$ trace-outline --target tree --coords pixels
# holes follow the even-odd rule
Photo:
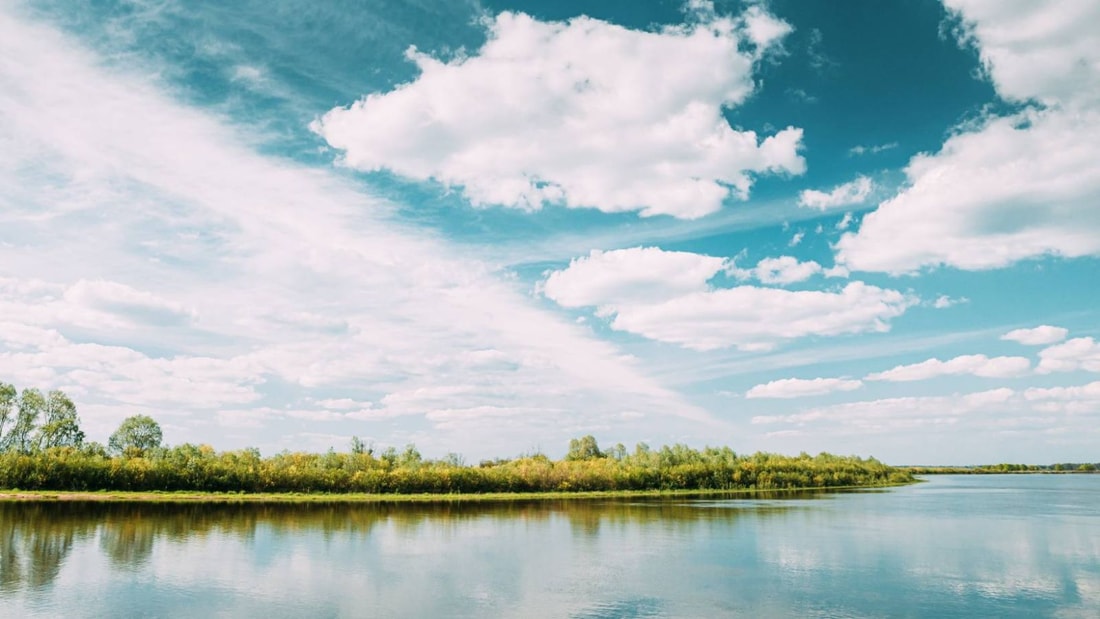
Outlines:
[[[29,453],[35,445],[32,435],[38,420],[46,408],[46,400],[38,389],[24,389],[18,402],[18,409],[14,424],[0,445],[0,451],[13,451],[21,453]]]
[[[398,460],[398,465],[404,467],[416,468],[422,461],[422,456],[416,448],[414,444],[407,444],[404,450],[401,454]]]
[[[569,445],[569,450],[565,459],[571,461],[597,459],[605,455],[600,451],[596,439],[591,435],[587,435],[578,439],[571,439]]]
[[[365,443],[357,436],[352,436],[350,443],[350,453],[357,455],[363,455],[361,454],[373,455],[374,451],[373,442],[369,444]]]
[[[119,427],[109,438],[108,447],[112,452],[123,454],[134,452],[138,454],[143,454],[147,451],[161,446],[162,440],[162,432],[158,423],[150,417],[145,415],[135,415],[124,420]]]
[[[14,386],[6,383],[0,382],[0,449],[4,444],[4,430],[10,421],[13,421],[13,416],[18,400],[18,392]]]
[[[45,402],[44,411],[44,421],[38,432],[36,444],[39,449],[68,446],[73,447],[78,447],[83,443],[84,434],[79,425],[79,420],[75,405],[64,393],[58,390],[54,390],[49,392]]]

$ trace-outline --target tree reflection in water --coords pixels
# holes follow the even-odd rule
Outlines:
[[[561,500],[515,500],[496,502],[383,503],[363,504],[331,503],[239,503],[119,503],[67,501],[63,502],[0,502],[0,593],[23,588],[36,589],[50,585],[60,573],[63,564],[76,542],[96,542],[115,570],[141,570],[148,562],[159,542],[191,542],[215,535],[232,537],[247,544],[255,539],[257,529],[263,527],[277,537],[313,533],[328,539],[336,533],[367,535],[381,523],[404,535],[413,535],[425,526],[445,530],[474,520],[493,519],[534,522],[563,517],[577,536],[595,537],[602,527],[617,527],[660,522],[669,527],[697,525],[701,521],[718,520],[727,524],[747,508],[757,515],[788,509],[797,503],[785,500],[764,502],[733,499],[744,509],[704,509],[710,502],[645,498],[641,499]],[[812,493],[786,493],[784,499],[807,498]]]

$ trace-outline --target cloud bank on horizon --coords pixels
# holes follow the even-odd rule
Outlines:
[[[127,414],[148,413],[162,419],[168,440],[268,450],[343,448],[354,434],[387,446],[414,442],[427,454],[507,455],[539,449],[557,454],[572,436],[591,433],[608,442],[728,444],[739,450],[855,452],[903,462],[1092,460],[1100,437],[1100,93],[1100,6],[1069,0],[1012,5],[974,0],[887,7],[863,1],[832,8],[854,19],[830,18],[823,6],[788,12],[782,2],[721,5],[695,0],[681,7],[595,7],[585,16],[554,4],[440,5],[434,21],[408,8],[370,2],[354,8],[289,0],[275,12],[259,1],[199,10],[171,0],[152,10],[23,2],[0,6],[0,382],[66,390],[77,402],[91,438],[104,438]]]

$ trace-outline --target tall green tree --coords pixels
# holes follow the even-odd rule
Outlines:
[[[569,448],[566,459],[572,461],[597,459],[605,456],[600,450],[597,441],[593,435],[587,435],[578,439],[570,439]]]
[[[41,449],[67,446],[78,447],[83,443],[85,436],[79,425],[79,420],[75,404],[62,392],[58,390],[51,390],[45,400],[42,425],[39,429],[36,442],[37,447]]]
[[[0,449],[3,449],[5,436],[4,431],[10,422],[14,422],[14,417],[18,400],[18,392],[14,386],[6,383],[0,382]]]
[[[372,442],[369,446],[357,436],[352,436],[350,443],[350,453],[358,455],[364,454],[373,455],[374,450]]]
[[[30,453],[35,446],[34,430],[39,420],[46,408],[46,399],[38,389],[24,389],[19,399],[14,423],[0,445],[0,451],[13,451],[21,453]]]
[[[112,452],[122,454],[136,453],[140,455],[150,450],[161,446],[163,438],[161,429],[158,423],[150,417],[145,415],[135,415],[124,420],[119,427],[109,438],[108,447]]]

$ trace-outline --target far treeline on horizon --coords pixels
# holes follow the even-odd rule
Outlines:
[[[265,459],[256,448],[218,452],[208,445],[164,446],[161,427],[153,418],[139,414],[124,420],[105,445],[85,439],[75,404],[62,391],[19,390],[0,381],[0,490],[266,492],[437,494],[635,491],[718,491],[856,487],[898,485],[915,481],[913,473],[1097,472],[1095,464],[1015,465],[1011,464],[966,468],[938,467],[892,467],[868,457],[802,454],[794,457],[763,453],[741,457],[728,447],[695,449],[679,444],[654,450],[642,442],[630,453],[621,443],[603,451],[593,435],[572,439],[565,457],[557,462],[540,453],[484,461],[468,467],[461,455],[452,453],[438,460],[425,460],[412,443],[400,451],[391,446],[376,455],[374,447],[353,436],[347,452],[306,453],[285,451]]]
[[[12,484],[182,486],[188,469],[210,487],[441,488],[517,487],[744,488],[893,483],[918,472],[1087,472],[1100,458],[1100,4],[1095,0],[844,0],[673,0],[564,2],[556,0],[185,2],[10,0],[0,2],[0,380],[28,389],[8,392],[0,457]],[[581,460],[567,446],[588,437],[600,444]]]

